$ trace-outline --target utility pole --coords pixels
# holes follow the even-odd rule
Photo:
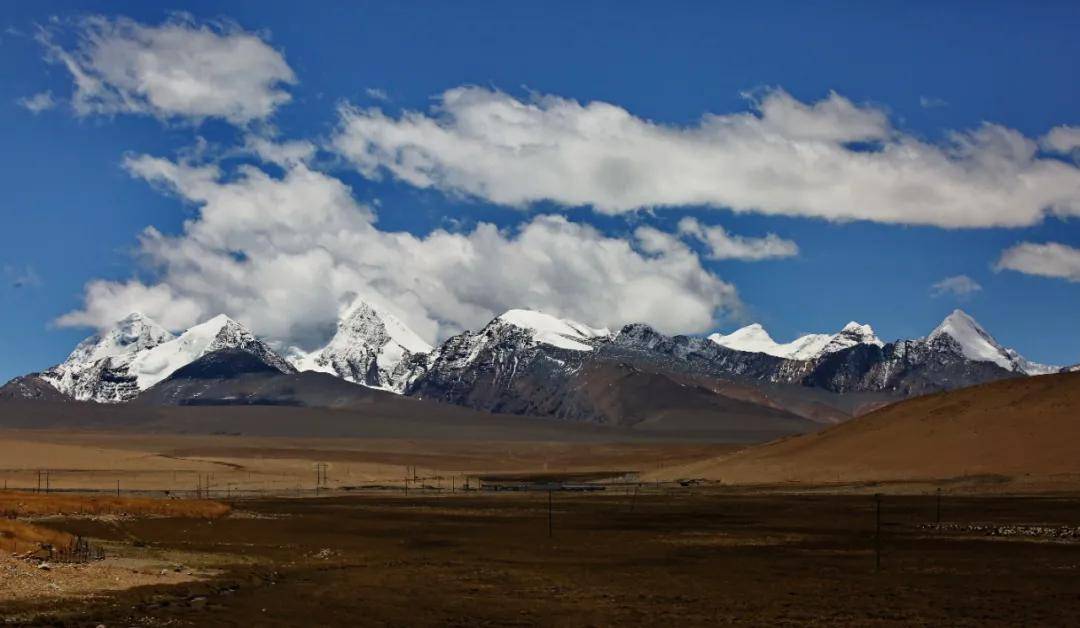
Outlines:
[[[875,500],[876,519],[875,530],[875,572],[880,572],[881,566],[881,494],[877,492],[874,496]]]
[[[549,488],[548,493],[548,537],[551,538],[553,533],[553,525],[552,502],[552,492]]]

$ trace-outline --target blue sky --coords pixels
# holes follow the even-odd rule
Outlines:
[[[132,2],[6,3],[0,10],[0,119],[7,149],[0,153],[0,264],[3,268],[0,380],[59,362],[93,327],[56,325],[57,318],[86,308],[84,286],[94,280],[168,285],[181,304],[153,306],[199,318],[217,302],[184,295],[193,270],[154,266],[137,238],[150,225],[167,236],[182,234],[184,220],[199,220],[201,205],[194,192],[153,174],[132,175],[131,160],[142,156],[222,169],[221,184],[242,179],[236,168],[247,165],[279,178],[287,167],[235,149],[251,137],[309,142],[320,148],[303,168],[350,187],[356,203],[375,206],[378,230],[425,237],[435,228],[469,235],[479,222],[506,228],[509,240],[537,215],[563,215],[574,225],[593,225],[600,232],[568,248],[633,241],[642,226],[677,235],[683,218],[757,242],[768,234],[797,245],[798,255],[710,260],[708,242],[683,235],[682,242],[714,283],[693,301],[701,275],[685,269],[678,252],[641,268],[672,282],[672,308],[691,302],[716,305],[714,327],[727,332],[748,321],[761,321],[779,342],[806,332],[834,331],[851,319],[871,323],[884,340],[924,335],[956,306],[969,311],[1001,341],[1034,361],[1080,363],[1080,340],[1075,313],[1080,307],[1080,273],[1039,258],[1016,264],[1026,271],[994,269],[1005,251],[1023,242],[1080,247],[1077,214],[1068,210],[993,227],[1014,214],[1008,205],[992,220],[976,209],[957,210],[959,227],[926,217],[903,221],[871,213],[829,221],[818,208],[765,213],[725,208],[728,189],[717,190],[715,202],[697,203],[673,192],[663,208],[605,208],[604,187],[583,185],[582,202],[564,199],[562,185],[548,187],[469,163],[464,149],[437,155],[435,184],[420,188],[391,157],[372,174],[357,164],[357,156],[328,148],[343,130],[338,106],[379,107],[385,119],[361,118],[384,132],[401,131],[404,110],[437,121],[432,107],[446,90],[471,86],[479,97],[526,103],[545,96],[563,103],[605,102],[665,129],[696,129],[704,114],[735,115],[754,110],[746,91],[764,100],[778,89],[805,106],[825,101],[833,91],[860,110],[887,116],[888,135],[942,147],[952,132],[970,132],[992,122],[1038,144],[1054,127],[1080,127],[1080,7],[1075,3],[951,3],[947,6],[888,3],[755,3],[751,6],[693,3],[329,3],[301,9],[296,3]],[[191,15],[180,22],[188,29],[208,28],[222,37],[243,33],[261,40],[282,58],[296,78],[273,88],[291,99],[249,119],[101,106],[97,112],[73,111],[73,77],[39,39],[43,28],[59,51],[77,52],[90,15],[159,28],[177,8]],[[450,290],[454,306],[433,303],[440,291],[411,300],[394,284],[378,296],[400,309],[426,308],[418,323],[422,335],[437,337],[478,321],[499,306],[513,307],[514,286]],[[246,305],[229,314],[286,343],[306,341],[330,314],[299,322],[305,307],[273,319]],[[596,324],[620,320],[648,292],[621,291],[597,300],[592,316],[586,294],[574,308],[556,299],[556,312]],[[1043,140],[1037,158],[1057,163],[1050,184],[1061,185],[1063,202],[1079,208],[1075,148],[1049,152]],[[653,309],[671,331],[708,332],[695,317]],[[968,294],[933,294],[934,283],[964,275],[982,288]],[[545,290],[567,289],[557,265],[544,271]],[[48,92],[54,105],[32,113],[23,99]],[[783,207],[786,201],[750,191],[751,201]],[[526,265],[506,282],[529,283],[534,268]],[[499,190],[528,200],[517,204],[479,190]],[[570,266],[580,262],[568,250],[547,251]],[[736,185],[728,171],[716,171],[716,186]],[[362,292],[388,284],[361,276]],[[327,309],[320,292],[307,309]],[[737,291],[738,308],[717,281]],[[545,138],[551,129],[541,126],[529,130]]]

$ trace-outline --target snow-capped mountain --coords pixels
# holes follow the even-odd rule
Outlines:
[[[400,387],[409,394],[429,395],[432,387],[439,388],[457,378],[468,377],[467,372],[471,370],[490,370],[497,378],[502,376],[504,367],[508,367],[507,375],[512,378],[520,366],[531,362],[532,358],[540,356],[564,366],[568,361],[576,363],[600,344],[610,339],[612,334],[606,329],[596,329],[568,319],[562,319],[536,311],[515,309],[498,316],[477,332],[466,332],[450,338],[424,360],[414,360],[406,376],[408,381]]]
[[[176,338],[139,353],[131,362],[128,373],[136,378],[139,390],[145,390],[167,377],[178,369],[209,353],[225,349],[239,349],[252,354],[282,372],[295,372],[295,368],[242,325],[225,315],[221,314],[203,323],[192,327]]]
[[[648,373],[706,384],[716,390],[731,390],[732,384],[759,391],[763,397],[812,416],[828,405],[847,414],[909,396],[963,387],[1004,378],[1056,370],[1035,365],[1000,347],[984,330],[976,336],[997,349],[993,354],[973,345],[971,329],[982,329],[964,313],[953,313],[930,337],[883,343],[869,326],[851,322],[836,334],[813,334],[785,344],[775,343],[760,325],[751,325],[726,336],[714,335],[708,339],[665,335],[643,324],[627,325],[616,334],[535,312],[513,311],[495,319],[479,332],[467,332],[449,339],[411,372],[404,393],[485,410],[603,421],[611,417],[613,400],[596,396],[615,385],[614,373]]]
[[[282,372],[295,372],[294,368],[242,325],[222,314],[193,327],[176,337],[144,315],[134,312],[106,332],[92,336],[80,343],[66,361],[41,373],[36,377],[68,397],[78,400],[110,403],[128,401],[180,368],[209,353],[228,348],[240,349],[253,354]]]
[[[598,330],[575,322],[528,310],[510,310],[475,332],[468,331],[448,339],[425,360],[414,362],[403,389],[409,395],[492,411],[526,414],[550,415],[556,409],[537,398],[554,399],[566,379],[559,374],[572,370],[591,354],[595,345],[610,337],[607,330]],[[537,394],[542,387],[548,394]]]
[[[981,326],[972,317],[957,308],[945,320],[926,337],[927,342],[940,343],[947,339],[953,341],[964,356],[973,361],[991,362],[1006,370],[1029,375],[1037,375],[1058,372],[1061,368],[1032,362],[1025,359],[1014,350],[1003,347]]]
[[[541,312],[519,309],[511,309],[497,318],[497,322],[528,331],[535,342],[541,343],[568,350],[592,351],[590,341],[609,338],[611,334],[610,330],[603,328],[593,328],[569,319],[560,319]]]
[[[413,356],[428,354],[434,349],[392,314],[358,300],[345,313],[338,324],[336,333],[327,345],[319,350],[307,353],[294,349],[289,353],[289,359],[298,371],[319,371],[333,374],[355,383],[400,392],[408,378],[404,367]]]
[[[510,309],[479,330],[463,332],[432,348],[395,316],[359,300],[343,313],[335,335],[323,349],[309,353],[292,350],[287,361],[240,325],[223,314],[175,336],[144,316],[132,315],[111,330],[83,341],[65,362],[42,373],[17,378],[0,389],[0,398],[50,399],[53,388],[69,398],[109,402],[128,401],[186,365],[223,349],[242,349],[280,372],[319,371],[368,387],[490,411],[611,423],[664,414],[656,402],[701,408],[732,407],[725,395],[808,417],[835,416],[901,398],[1012,377],[1055,372],[1061,369],[1033,363],[1001,345],[966,313],[956,310],[924,338],[883,343],[869,326],[851,322],[835,334],[809,334],[788,343],[776,343],[760,325],[750,325],[727,335],[715,334],[707,338],[665,335],[642,323],[628,324],[616,333],[535,311]],[[678,391],[686,389],[688,397],[680,401]]]
[[[139,313],[132,313],[106,332],[88,337],[78,345],[64,362],[51,368],[40,374],[40,378],[64,394],[79,400],[118,401],[133,397],[140,390],[125,376],[130,365],[139,355],[173,339],[173,335],[155,322]]]
[[[825,354],[846,349],[859,344],[882,346],[884,343],[876,337],[871,327],[854,322],[850,322],[837,334],[810,334],[802,336],[788,343],[777,343],[760,324],[754,323],[727,335],[716,333],[709,336],[709,340],[720,346],[737,351],[753,353],[764,353],[772,356],[795,360],[813,360]]]

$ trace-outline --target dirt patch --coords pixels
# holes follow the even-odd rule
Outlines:
[[[214,572],[201,571],[197,573],[185,568],[178,568],[173,564],[154,559],[113,557],[81,564],[67,563],[54,563],[16,558],[0,552],[0,604],[11,604],[49,599],[83,597],[148,585],[173,585],[209,576]]]

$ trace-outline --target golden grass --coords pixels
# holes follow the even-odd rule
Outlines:
[[[206,500],[176,500],[89,495],[42,494],[12,491],[0,491],[0,516],[13,517],[60,515],[101,515],[218,518],[230,512],[231,508],[227,504]]]
[[[7,551],[14,553],[36,550],[43,544],[49,544],[56,548],[63,548],[70,547],[75,541],[75,537],[70,534],[23,522],[12,520],[0,519],[0,551]]]

